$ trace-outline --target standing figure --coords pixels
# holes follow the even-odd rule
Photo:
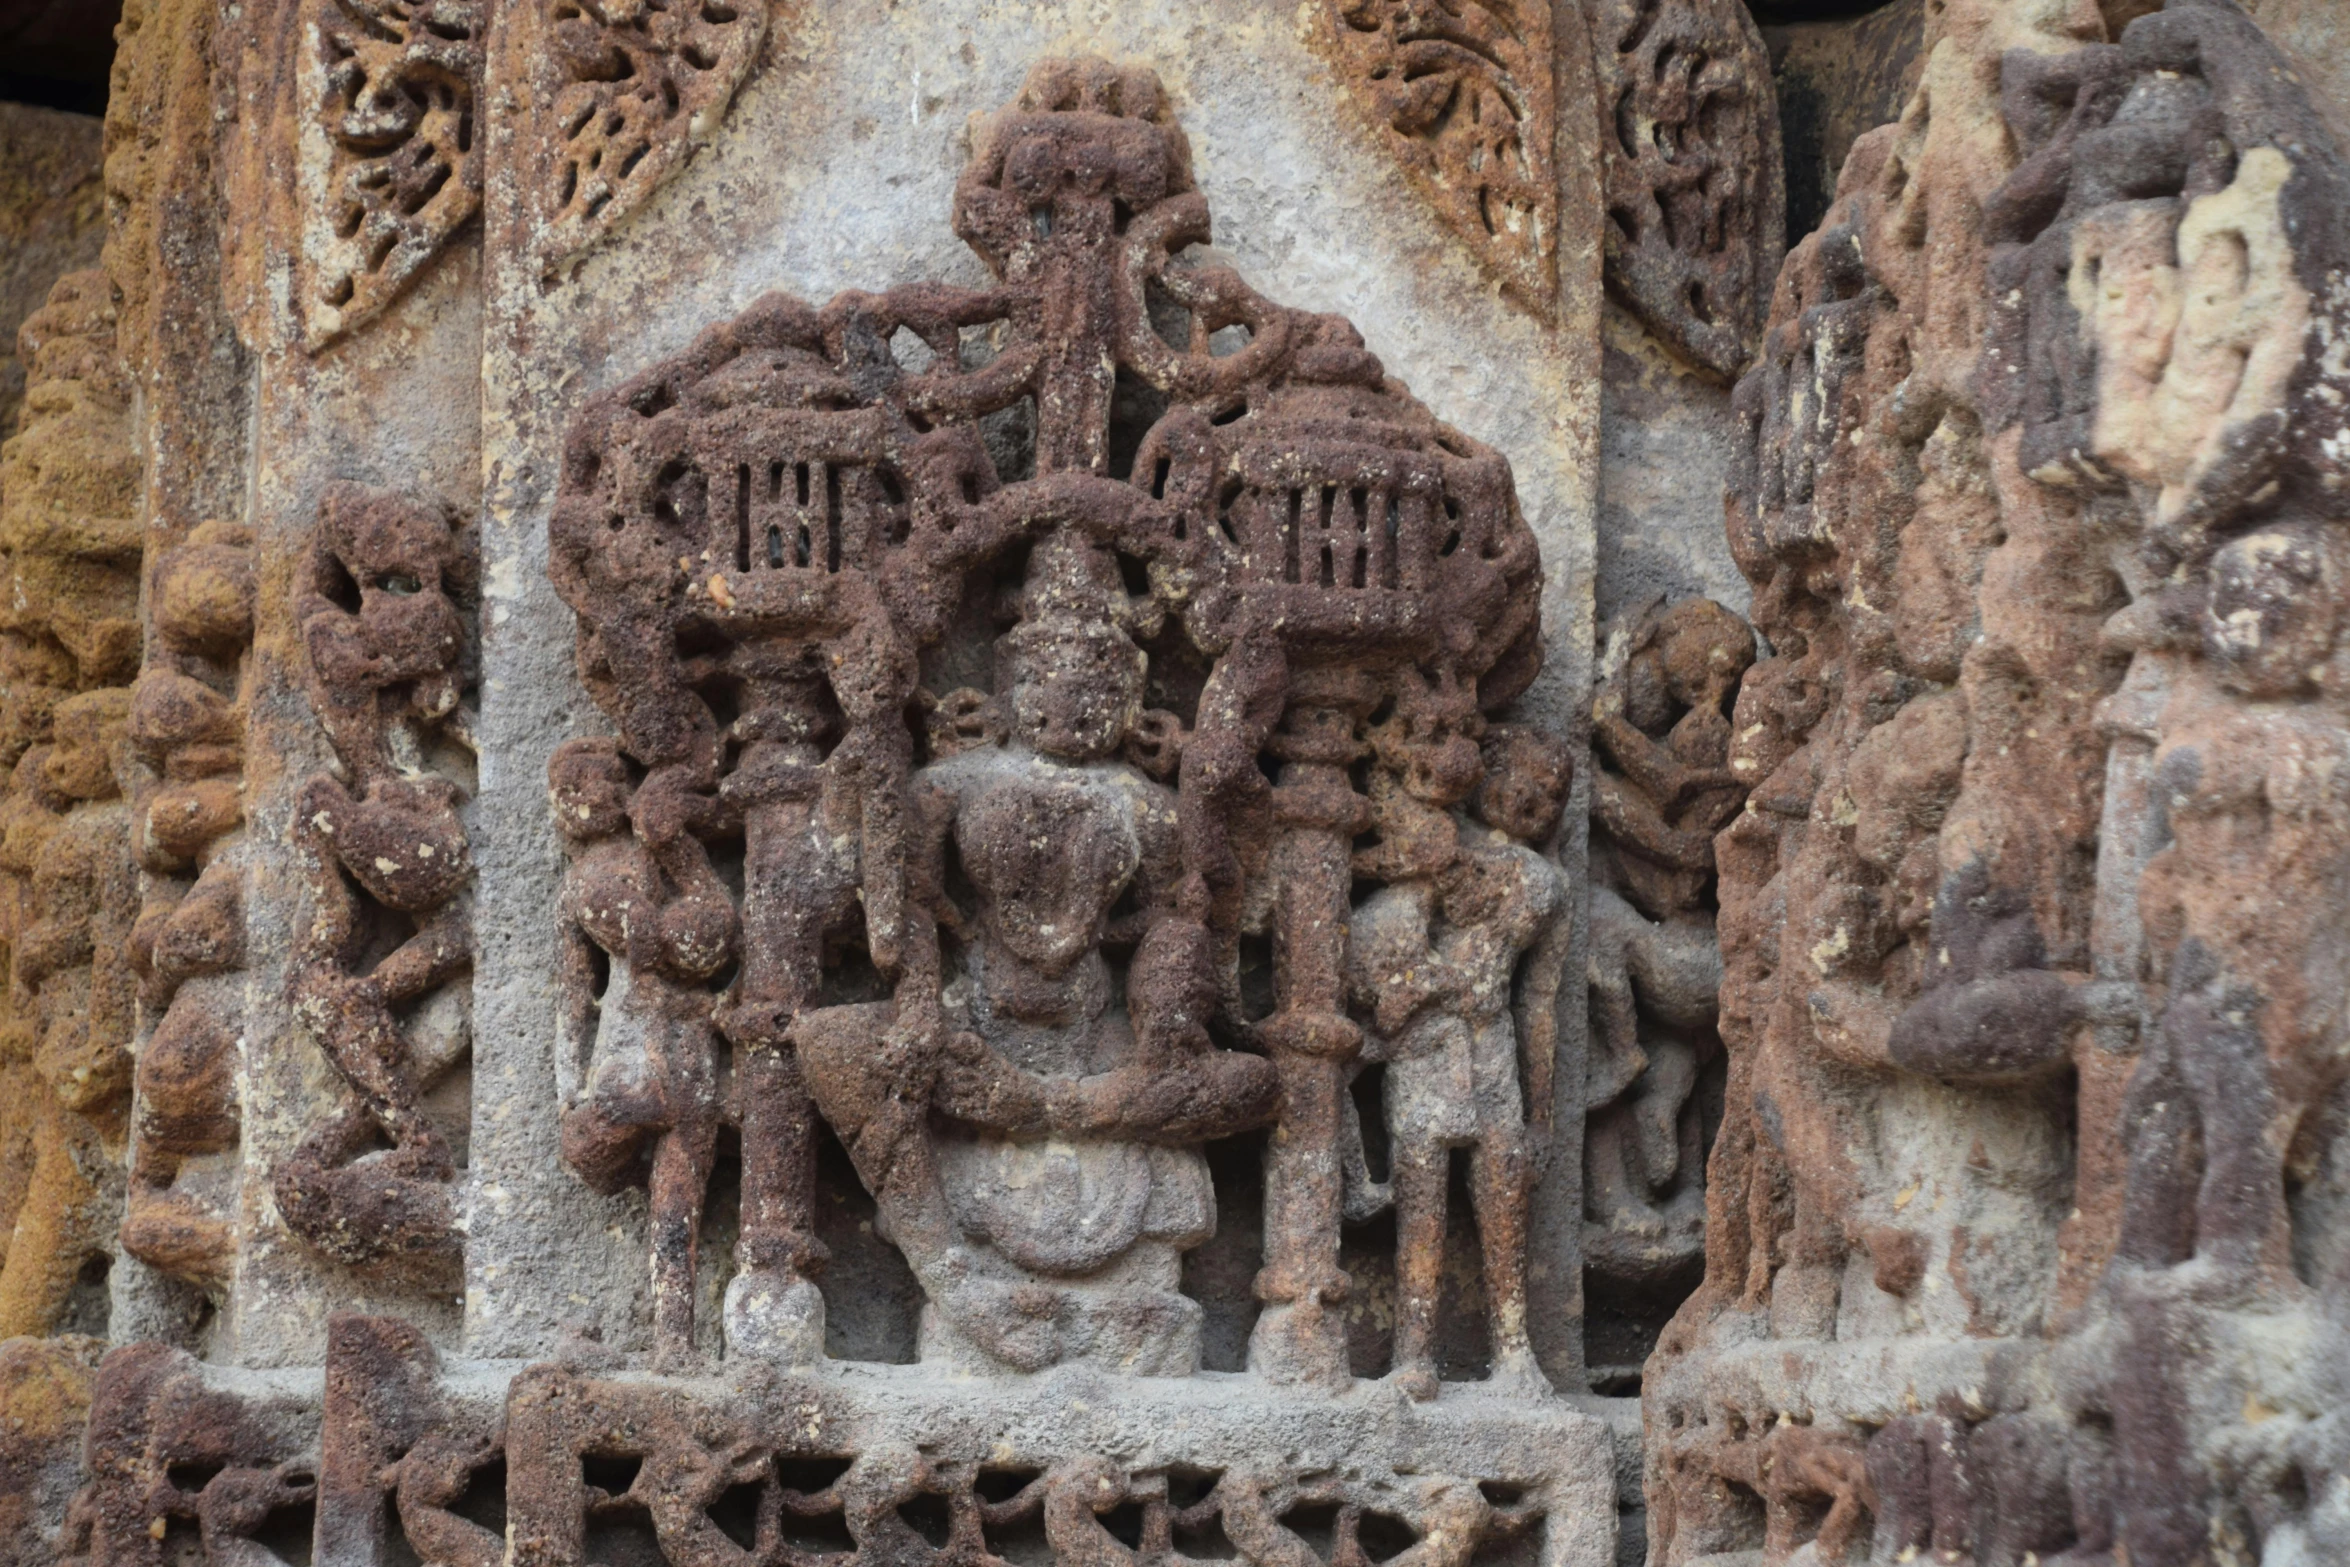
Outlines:
[[[551,804],[570,859],[563,893],[565,994],[592,1016],[569,1017],[562,1139],[565,1160],[596,1190],[607,1195],[642,1180],[649,1189],[652,1303],[657,1358],[673,1370],[691,1362],[694,1341],[696,1260],[699,1232],[721,1124],[717,1038],[709,980],[734,952],[734,914],[723,893],[669,885],[651,851],[630,828],[627,766],[613,740],[593,737],[566,742],[549,764]],[[609,974],[598,996],[593,973],[600,951]]]
[[[1715,924],[1713,834],[1737,815],[1747,791],[1730,765],[1732,704],[1754,656],[1753,631],[1733,613],[1708,599],[1653,605],[1609,643],[1606,674],[1594,705],[1589,976],[1591,1047],[1586,1086],[1585,1264],[1612,1279],[1639,1285],[1691,1268],[1703,1254],[1702,1138],[1690,1109],[1705,1062],[1720,1055],[1716,1021],[1723,967]]]
[[[1354,998],[1372,1011],[1373,1051],[1387,1059],[1385,1103],[1398,1231],[1395,1380],[1416,1399],[1438,1393],[1434,1341],[1451,1153],[1470,1150],[1472,1197],[1482,1243],[1494,1391],[1540,1396],[1550,1390],[1532,1350],[1526,1319],[1525,1249],[1534,1160],[1551,1127],[1559,995],[1575,903],[1565,870],[1536,848],[1555,834],[1572,774],[1572,759],[1560,743],[1526,730],[1496,726],[1484,745],[1484,777],[1468,800],[1476,823],[1434,833],[1389,825],[1384,848],[1403,856],[1383,869],[1393,880],[1353,916],[1350,967]],[[1382,788],[1390,823],[1437,816],[1432,807],[1403,808]]]
[[[296,599],[311,707],[334,750],[334,771],[313,776],[296,795],[292,832],[306,859],[313,907],[290,963],[290,1002],[348,1088],[341,1107],[312,1127],[272,1178],[285,1222],[312,1245],[345,1262],[452,1268],[461,1254],[451,1136],[426,1112],[423,1096],[463,1058],[471,1042],[458,985],[474,963],[469,911],[462,894],[474,871],[460,808],[468,793],[432,753],[443,743],[472,748],[461,697],[473,663],[467,612],[475,592],[472,542],[442,505],[340,483],[322,494],[313,549]]]

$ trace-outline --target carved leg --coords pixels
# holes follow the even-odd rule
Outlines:
[[[2237,990],[2216,1005],[2199,996],[2173,1005],[2173,1016],[2186,1012],[2177,1063],[2195,1098],[2202,1126],[2204,1164],[2196,1205],[2196,1252],[2216,1264],[2227,1281],[2242,1283],[2289,1269],[2290,1222],[2284,1202],[2282,1137],[2273,1139],[2275,1096],[2264,1045],[2254,1021],[2262,1008],[2250,993]]]
[[[1398,1240],[1393,1377],[1414,1399],[1433,1399],[1439,1391],[1433,1344],[1446,1221],[1446,1188],[1452,1151],[1442,1145],[1398,1144],[1394,1149],[1391,1175],[1395,1196]]]
[[[1531,1160],[1523,1130],[1513,1123],[1491,1128],[1471,1156],[1471,1192],[1480,1234],[1492,1356],[1491,1381],[1517,1396],[1546,1396],[1551,1390],[1534,1356],[1528,1333],[1526,1279],[1527,1220],[1531,1185]]]
[[[689,1370],[695,1359],[696,1279],[699,1233],[714,1156],[716,1125],[705,1118],[666,1133],[656,1145],[651,1173],[649,1229],[652,1306],[657,1362],[665,1372]]]
[[[847,920],[853,908],[854,868],[824,857],[815,846],[810,801],[794,796],[761,803],[746,819],[745,965],[741,999],[720,1021],[734,1047],[736,1109],[742,1143],[742,1225],[737,1247],[738,1272],[728,1288],[726,1309],[729,1345],[790,1364],[811,1364],[823,1356],[824,1302],[812,1279],[827,1258],[813,1231],[815,1193],[814,1138],[816,1113],[797,1052],[784,1035],[820,978],[824,931]],[[782,768],[812,759],[807,747],[762,744],[745,763]]]
[[[2191,1096],[2176,1067],[2174,1026],[2167,1018],[2138,1066],[2125,1097],[2122,1125],[2130,1129],[2129,1164],[2117,1258],[2142,1267],[2168,1267],[2186,1259],[2194,1243],[2199,1127]]]

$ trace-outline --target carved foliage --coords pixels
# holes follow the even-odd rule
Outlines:
[[[528,0],[544,7],[549,100],[542,129],[545,164],[540,191],[542,263],[550,270],[583,249],[637,207],[717,130],[730,103],[757,61],[767,30],[769,0]]]
[[[1734,0],[1599,0],[1592,8],[1595,57],[1602,102],[1606,281],[1627,307],[1676,351],[1717,376],[1735,376],[1753,357],[1784,240],[1784,191],[1777,116],[1768,60],[1745,6]]]
[[[1463,4],[1426,3],[1422,0],[1323,0],[1325,39],[1342,82],[1378,128],[1379,138],[1451,226],[1520,303],[1546,318],[1554,311],[1557,280],[1558,198],[1553,146],[1557,130],[1550,6],[1542,0],[1473,0]]]
[[[312,1130],[274,1175],[278,1206],[298,1235],[342,1260],[428,1268],[453,1263],[457,1246],[451,1185],[456,1166],[449,1133],[425,1104],[425,1094],[466,1061],[469,1043],[461,981],[473,961],[464,891],[473,871],[459,805],[465,800],[470,734],[460,702],[472,679],[475,585],[470,540],[438,505],[340,484],[321,498],[317,536],[298,605],[312,706],[333,745],[341,772],[311,779],[296,802],[295,834],[310,862],[311,911],[293,966],[294,1007],[348,1086],[344,1105]],[[366,1151],[379,1135],[390,1149]]]
[[[313,350],[377,315],[410,284],[480,208],[481,180],[479,107],[489,0],[305,0],[306,43],[317,52],[302,74],[306,99],[324,147],[304,154],[305,226],[298,287],[306,340]]]

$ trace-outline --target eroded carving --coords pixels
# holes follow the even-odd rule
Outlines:
[[[451,1186],[458,1165],[450,1131],[426,1103],[426,1094],[467,1062],[470,1040],[461,980],[471,970],[472,942],[463,893],[473,873],[468,836],[459,815],[470,770],[470,733],[462,705],[475,653],[469,616],[475,593],[470,539],[438,505],[391,492],[335,484],[320,499],[316,534],[298,607],[312,707],[335,751],[340,773],[310,779],[296,802],[294,832],[309,860],[312,907],[293,966],[294,1009],[348,1086],[347,1102],[309,1132],[272,1177],[280,1212],[305,1241],[347,1262],[428,1268],[453,1264],[458,1246]]]
[[[1626,306],[1675,351],[1716,376],[1736,376],[1754,357],[1784,243],[1784,179],[1769,59],[1747,9],[1733,0],[1601,0],[1591,8],[1594,54],[1601,95],[1606,282]]]
[[[192,1558],[206,1567],[268,1567],[287,1558],[264,1543],[274,1538],[300,1552],[316,1495],[316,1465],[303,1413],[273,1400],[251,1400],[209,1384],[200,1365],[185,1353],[152,1342],[116,1349],[101,1363],[92,1393],[84,1449],[89,1478],[69,1508],[60,1562],[79,1567],[155,1567]]]
[[[1015,1440],[966,1454],[964,1444],[881,1439],[857,1448],[852,1413],[770,1395],[722,1407],[685,1389],[593,1378],[562,1367],[536,1367],[517,1379],[508,1412],[513,1560],[535,1567],[576,1567],[629,1533],[649,1534],[666,1560],[734,1563],[801,1558],[819,1543],[853,1562],[995,1563],[1011,1552],[1040,1552],[1054,1562],[1106,1567],[1225,1554],[1266,1567],[1361,1559],[1370,1544],[1413,1567],[1457,1567],[1540,1528],[1557,1499],[1534,1477],[1488,1480],[1360,1466],[1340,1476],[1270,1462],[1206,1472],[1188,1463],[1125,1464],[1101,1453],[1042,1454]]]
[[[1456,823],[1446,809],[1469,774],[1463,766],[1447,777],[1423,768],[1416,790],[1391,771],[1376,773],[1372,801],[1380,844],[1358,854],[1356,869],[1386,883],[1350,915],[1350,978],[1354,1001],[1372,1015],[1363,1056],[1385,1060],[1384,1093],[1390,1160],[1389,1192],[1398,1225],[1394,1376],[1417,1399],[1439,1391],[1434,1342],[1453,1150],[1467,1149],[1492,1356],[1490,1383],[1537,1396],[1549,1390],[1528,1338],[1526,1280],[1527,1210],[1536,1158],[1547,1151],[1555,1088],[1559,987],[1566,974],[1575,892],[1563,869],[1539,849],[1555,834],[1574,767],[1564,744],[1529,730],[1497,725],[1488,731],[1470,805],[1475,825]]]
[[[1557,128],[1553,24],[1549,5],[1521,0],[1470,0],[1467,4],[1427,5],[1405,0],[1323,0],[1323,39],[1342,82],[1377,128],[1377,136],[1442,216],[1520,303],[1546,319],[1556,311],[1559,199],[1553,152]]]
[[[1747,784],[1731,766],[1733,702],[1756,653],[1751,628],[1710,599],[1651,605],[1611,635],[1594,712],[1593,853],[1588,973],[1591,1029],[1585,1092],[1585,1268],[1635,1298],[1685,1288],[1703,1254],[1707,1084],[1721,1051],[1716,1022],[1722,967],[1714,924],[1714,837],[1743,807]],[[1596,1379],[1636,1376],[1637,1365],[1624,1361],[1593,1368]]]
[[[303,148],[304,224],[297,286],[306,342],[313,350],[370,320],[398,297],[480,209],[482,177],[478,108],[491,6],[484,0],[305,0],[303,26],[315,40],[316,58],[303,62],[302,84],[320,146]]]
[[[2072,1564],[2279,1560],[2340,1537],[2336,1358],[2289,1367],[2250,1350],[2259,1333],[2341,1342],[2339,1216],[2291,1195],[2333,1166],[2343,1069],[2331,1026],[2339,849],[2335,539],[2343,514],[2326,478],[2342,440],[2343,162],[2278,56],[2233,4],[2183,0],[2099,45],[1994,6],[1952,17],[1904,120],[1858,144],[1826,226],[1790,257],[1761,362],[1735,394],[1750,442],[1732,488],[1731,533],[1773,652],[1743,682],[1729,757],[1752,793],[1718,848],[1730,1110],[1713,1170],[1707,1281],[1651,1364],[1649,1433],[1665,1562],[1721,1551]],[[1805,1426],[1838,1456],[1782,1504],[1775,1452]]]
[[[7,1084],[0,1133],[0,1208],[12,1231],[0,1277],[0,1335],[49,1332],[69,1308],[81,1270],[105,1252],[116,1193],[111,1169],[122,1138],[135,999],[127,936],[138,905],[120,773],[128,681],[137,664],[135,466],[128,426],[128,390],[114,355],[114,295],[102,272],[69,273],[20,330],[20,354],[31,372],[21,430],[0,455],[0,551],[5,551],[6,611],[0,622],[6,697],[0,704],[0,742],[13,773],[0,809],[0,859],[9,965],[0,1029],[0,1083]]]
[[[770,0],[529,0],[544,7],[542,72],[549,99],[541,123],[545,163],[540,191],[542,262],[550,271],[581,251],[632,211],[714,134],[765,44]]]
[[[140,1048],[122,1243],[126,1251],[168,1274],[217,1292],[227,1285],[234,1233],[240,1111],[235,1043],[244,1013],[235,975],[244,961],[244,877],[232,854],[243,823],[242,663],[251,636],[255,588],[249,536],[241,529],[206,523],[151,568],[150,648],[130,705],[128,740],[147,772],[134,799],[133,831],[140,865],[149,878],[129,954],[140,972],[140,1005],[153,1024]]]
[[[926,1291],[925,1353],[1033,1368],[1069,1358],[1177,1374],[1196,1366],[1199,1308],[1176,1290],[1178,1261],[1215,1223],[1200,1143],[1274,1120],[1257,1363],[1278,1376],[1345,1377],[1336,1316],[1344,1088],[1362,1032],[1348,1011],[1352,844],[1380,797],[1409,794],[1442,815],[1479,783],[1484,716],[1519,693],[1538,667],[1534,551],[1502,459],[1433,421],[1338,319],[1286,311],[1185,249],[1205,235],[1206,207],[1155,78],[1084,61],[1038,67],[1018,103],[985,127],[956,195],[955,225],[1001,280],[983,291],[921,284],[810,307],[776,296],[590,407],[574,429],[553,535],[556,585],[582,619],[581,674],[622,733],[566,749],[552,782],[573,843],[572,923],[628,979],[595,1002],[574,969],[570,1155],[600,1180],[654,1139],[656,1293],[683,1294],[709,1133],[710,1018],[732,1046],[747,1214],[728,1310],[728,1343],[805,1356],[819,1343],[810,1212],[810,1116],[821,1106]],[[1512,997],[1542,1016],[1527,1049],[1542,1060],[1556,991],[1558,872],[1534,852],[1468,836],[1447,926],[1466,975],[1445,997],[1492,1072],[1518,1052]],[[1524,735],[1500,746],[1488,818],[1504,831],[1547,835],[1566,764]],[[1489,1145],[1496,1279],[1522,1268],[1523,1157],[1508,1146],[1522,1112],[1491,1094],[1470,1139]],[[995,587],[1004,616],[992,691],[926,685],[960,604]],[[1238,952],[1244,935],[1270,936],[1278,956],[1270,1016],[1243,1001]],[[1118,435],[1111,394],[1124,381],[1152,401],[1149,427]],[[739,838],[745,874],[738,913],[712,858]],[[607,915],[638,887],[659,917],[623,932]],[[1189,714],[1144,705],[1171,675],[1193,681]],[[742,976],[711,1008],[738,917]],[[691,1316],[661,1307],[665,1353],[683,1347]],[[1362,762],[1380,779],[1367,800],[1348,771]]]

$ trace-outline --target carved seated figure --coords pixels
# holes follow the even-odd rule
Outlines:
[[[1008,738],[937,759],[914,775],[908,893],[931,917],[910,919],[906,962],[892,1003],[804,1013],[794,1031],[815,1101],[845,1140],[893,1242],[905,1252],[930,1297],[923,1328],[924,1358],[968,1359],[974,1350],[1026,1369],[1078,1358],[1146,1374],[1186,1374],[1197,1366],[1200,1308],[1176,1291],[1181,1254],[1213,1233],[1215,1198],[1197,1143],[1266,1122],[1274,1109],[1274,1079],[1265,1060],[1214,1049],[1204,1027],[1219,995],[1208,930],[1174,906],[1179,866],[1175,794],[1118,754],[1140,725],[1145,657],[1113,617],[1125,598],[1106,552],[1056,534],[1037,543],[1021,622],[1006,639]],[[958,865],[976,907],[966,911],[945,872]],[[1122,986],[1109,954],[1132,948]]]

